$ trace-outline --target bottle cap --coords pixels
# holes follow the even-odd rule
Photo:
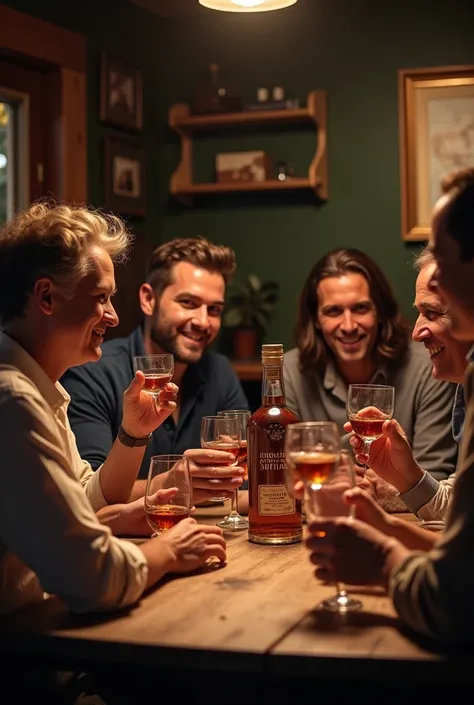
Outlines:
[[[282,344],[263,344],[262,347],[262,365],[273,363],[279,365],[283,363],[283,356],[284,352]]]

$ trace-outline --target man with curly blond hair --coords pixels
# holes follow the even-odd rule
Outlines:
[[[127,503],[146,447],[126,447],[118,438],[97,473],[80,457],[67,417],[68,396],[58,380],[70,366],[100,359],[105,330],[119,322],[111,300],[115,290],[114,263],[125,257],[130,239],[121,219],[79,206],[36,204],[18,214],[0,230],[0,443],[2,449],[0,507],[0,614],[54,594],[76,612],[115,610],[135,602],[167,572],[186,572],[202,565],[211,555],[225,560],[225,545],[220,529],[199,525],[192,519],[185,519],[163,536],[146,541],[139,546],[116,538],[109,527],[119,530],[143,521],[143,503]],[[146,439],[174,410],[177,387],[170,383],[162,392],[157,403],[143,391],[144,375],[137,372],[125,391],[121,424],[126,435]],[[164,502],[170,490],[162,492]],[[99,521],[98,513],[109,525]]]

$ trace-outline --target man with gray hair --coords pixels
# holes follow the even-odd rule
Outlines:
[[[424,248],[415,259],[415,267],[418,272],[415,288],[416,292],[414,305],[419,313],[411,336],[427,348],[433,365],[432,373],[435,378],[457,383],[453,406],[452,425],[453,436],[457,443],[461,441],[465,415],[463,382],[465,371],[470,359],[469,353],[474,343],[456,340],[450,333],[448,308],[437,292],[430,289],[428,284],[436,267],[436,260],[429,248]],[[400,498],[409,509],[425,521],[444,520],[456,477],[455,472],[446,479],[439,481],[425,471],[415,459],[405,434],[398,422],[394,421],[384,436],[374,442],[369,460],[370,468],[358,485],[369,490],[373,484],[377,496],[388,490],[376,480],[378,476],[398,490]],[[357,435],[352,435],[350,442],[360,463],[368,459],[358,454],[363,450],[363,442]],[[348,422],[345,428],[348,432],[353,429]]]

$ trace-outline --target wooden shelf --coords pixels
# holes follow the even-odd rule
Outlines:
[[[232,366],[240,380],[245,381],[262,381],[262,366],[261,361],[249,361],[231,360]]]
[[[311,189],[315,186],[306,178],[293,178],[283,181],[273,180],[258,182],[215,183],[204,183],[192,184],[180,187],[175,193],[181,195],[194,195],[212,193],[228,193],[261,191]]]
[[[327,116],[326,91],[314,90],[308,94],[306,108],[271,111],[245,111],[234,113],[203,115],[191,115],[189,106],[185,104],[176,104],[171,107],[169,113],[169,125],[181,136],[181,159],[170,181],[170,193],[186,202],[191,202],[193,197],[206,194],[284,191],[311,189],[322,199],[328,199],[327,156],[326,152],[327,132]],[[193,183],[193,132],[201,130],[218,130],[232,128],[298,123],[302,122],[314,123],[317,131],[317,141],[315,153],[309,167],[307,177],[292,178],[285,181],[269,180],[261,182],[209,183]]]
[[[179,104],[172,107],[170,114],[170,126],[177,131],[193,132],[193,131],[244,126],[255,126],[267,124],[283,124],[314,121],[314,118],[308,108],[290,109],[286,110],[248,111],[210,115],[190,115],[188,105]]]

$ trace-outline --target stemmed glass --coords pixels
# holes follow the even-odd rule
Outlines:
[[[287,466],[291,474],[292,483],[301,479],[304,485],[304,495],[305,513],[309,492],[318,490],[328,477],[332,474],[340,456],[341,448],[339,429],[335,422],[301,422],[288,425],[285,436],[285,458]]]
[[[202,417],[201,426],[201,448],[225,451],[233,454],[234,458],[230,463],[225,461],[226,466],[237,466],[241,443],[241,424],[237,414],[231,417],[217,416],[206,416]],[[209,497],[210,501],[220,502],[229,499],[229,493],[217,496]]]
[[[307,510],[308,524],[315,518],[346,516],[355,517],[355,507],[346,503],[344,499],[345,491],[355,486],[355,474],[352,453],[346,450],[341,450],[339,461],[333,465],[333,472],[317,489],[310,492]],[[344,613],[362,608],[362,602],[348,595],[343,583],[336,582],[336,594],[324,600],[318,605],[318,609],[334,612]]]
[[[384,421],[393,417],[395,391],[393,386],[362,384],[349,384],[346,406],[346,413],[354,431],[364,442],[363,454],[369,457],[372,442],[383,435],[382,428]]]
[[[174,370],[174,359],[172,354],[147,354],[133,357],[134,371],[141,370],[145,377],[145,381],[143,391],[146,392],[156,398],[164,386],[171,381]]]
[[[151,458],[148,474],[144,500],[146,520],[156,536],[170,529],[181,520],[189,516],[192,508],[192,484],[188,456],[175,454],[176,455],[156,455]],[[165,502],[159,501],[158,490],[170,490]]]
[[[237,464],[245,469],[244,481],[248,479],[247,460],[247,423],[250,417],[250,411],[246,410],[226,410],[218,412],[218,416],[229,417],[237,417],[240,423],[241,435],[241,443],[238,457]],[[223,520],[217,523],[219,527],[233,531],[246,529],[250,526],[248,520],[241,516],[239,512],[238,506],[239,488],[236,489],[232,497],[231,511],[229,515]]]

